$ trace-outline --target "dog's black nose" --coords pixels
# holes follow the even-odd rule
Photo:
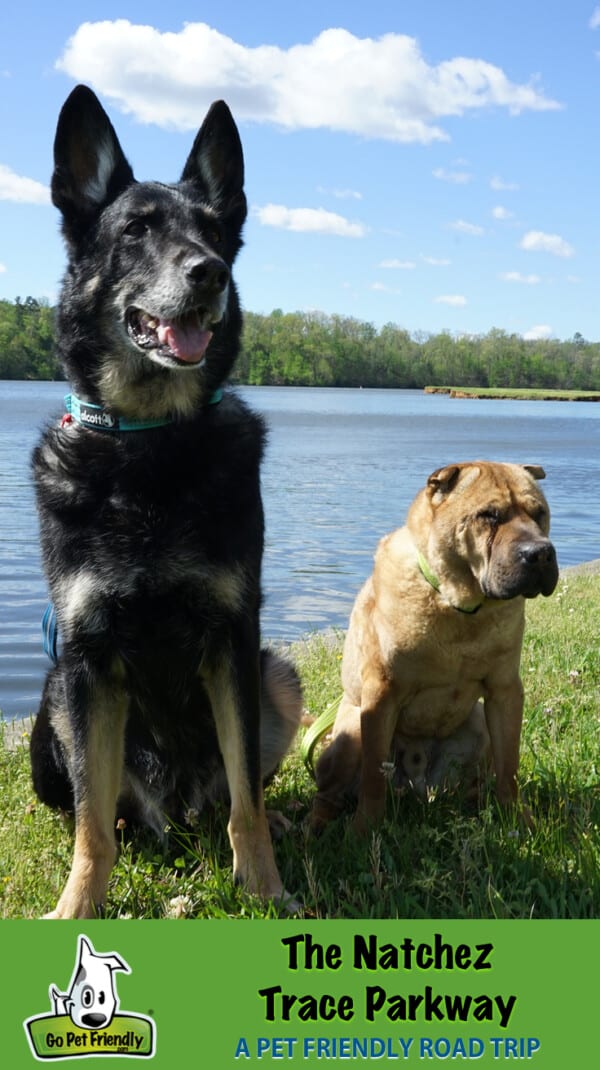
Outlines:
[[[82,1015],[81,1020],[82,1024],[90,1028],[97,1028],[103,1026],[108,1020],[105,1015],[97,1013],[91,1013]]]
[[[188,261],[186,265],[186,275],[191,282],[215,293],[222,293],[229,283],[230,275],[229,269],[223,260],[218,257],[198,257]]]
[[[519,548],[519,553],[523,561],[529,565],[546,566],[553,566],[556,562],[556,554],[553,544],[548,540],[538,540],[527,543],[521,544]]]
[[[534,597],[540,593],[545,596],[550,595],[554,590],[558,582],[559,572],[555,549],[552,543],[548,540],[533,540],[523,543],[519,548],[519,556],[527,570],[529,580],[525,585],[526,589],[522,591],[525,597]]]

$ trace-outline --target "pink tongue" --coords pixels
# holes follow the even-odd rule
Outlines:
[[[184,328],[177,325],[171,320],[160,320],[157,330],[157,335],[160,343],[167,346],[175,356],[184,361],[191,363],[199,363],[204,356],[212,335],[211,331],[195,327]]]

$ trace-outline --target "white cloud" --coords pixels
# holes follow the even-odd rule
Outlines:
[[[451,265],[451,260],[444,258],[437,258],[429,256],[423,255],[422,254],[421,258],[424,262],[432,266],[442,267]]]
[[[506,221],[514,218],[514,213],[503,206],[495,206],[492,210],[492,216],[496,219],[502,221]]]
[[[0,263],[0,274],[6,273],[7,271],[7,266],[2,263]]]
[[[292,231],[335,235],[344,237],[361,238],[367,233],[368,228],[361,223],[353,222],[338,214],[323,209],[301,208],[290,208],[283,205],[269,204],[262,207],[255,207],[251,210],[263,225]]]
[[[182,130],[195,129],[208,104],[217,97],[225,97],[239,120],[273,123],[289,130],[322,128],[405,143],[450,140],[440,121],[487,108],[502,108],[513,114],[560,109],[560,104],[546,96],[534,77],[526,84],[512,83],[502,69],[482,59],[455,57],[434,66],[428,65],[415,38],[390,32],[378,38],[359,38],[343,28],[326,29],[310,42],[283,49],[273,45],[245,46],[204,23],[186,23],[179,32],[166,32],[122,19],[83,23],[69,40],[56,66],[77,80],[84,81],[139,121]]]
[[[347,189],[337,189],[333,191],[333,196],[339,199],[348,199],[363,200],[363,195],[358,191]]]
[[[330,189],[318,185],[317,190],[318,193],[334,197],[338,199],[347,199],[362,200],[364,195],[360,192],[352,189]]]
[[[448,228],[458,232],[474,236],[480,236],[484,234],[484,228],[478,225],[470,223],[461,219],[460,219],[448,224]]]
[[[496,191],[515,191],[519,189],[519,185],[513,182],[507,181],[498,176],[494,176],[490,181],[490,187]]]
[[[545,252],[563,258],[571,258],[574,254],[575,250],[567,241],[558,235],[554,234],[550,234],[540,231],[529,231],[523,237],[520,243],[520,247],[526,251],[537,252]]]
[[[525,340],[543,340],[552,337],[553,332],[551,326],[547,325],[536,325],[522,335]]]
[[[411,270],[416,268],[416,263],[413,261],[402,261],[398,259],[392,258],[390,259],[385,259],[378,264],[380,268],[388,269]]]
[[[466,184],[472,181],[473,177],[471,173],[464,171],[449,171],[443,168],[436,168],[432,173],[435,178],[444,181],[455,184]]]
[[[435,298],[435,303],[445,304],[454,307],[463,307],[467,305],[467,300],[465,296],[461,295],[441,295]]]
[[[5,165],[0,165],[0,200],[22,203],[50,204],[50,193],[48,188],[38,181],[18,175]]]
[[[369,289],[376,292],[380,292],[389,293],[397,295],[401,293],[401,290],[380,282],[375,282],[369,285]]]
[[[524,275],[517,271],[510,271],[499,274],[499,278],[505,281],[511,282],[515,282],[530,285],[535,285],[541,282],[541,277],[535,274]]]
[[[597,6],[594,10],[590,18],[589,23],[589,27],[593,30],[597,29],[600,25],[600,7]]]

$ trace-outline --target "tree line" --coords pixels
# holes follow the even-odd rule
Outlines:
[[[284,313],[277,310],[266,316],[246,312],[243,348],[235,373],[238,382],[259,385],[297,385],[310,386],[422,388],[427,385],[451,385],[487,387],[595,390],[600,389],[600,342],[588,342],[578,332],[568,342],[552,339],[526,340],[520,335],[494,328],[484,335],[454,334],[446,330],[435,334],[412,333],[391,322],[378,329],[371,323],[350,317],[313,312]]]
[[[29,296],[23,302],[19,296],[12,302],[0,299],[0,379],[61,379],[62,375],[54,351],[54,313],[47,300],[38,300]]]
[[[285,313],[278,309],[267,315],[246,312],[241,354],[232,380],[240,384],[309,386],[422,388],[427,385],[584,390],[600,389],[600,342],[589,342],[576,332],[571,340],[542,339],[535,341],[495,328],[482,335],[454,334],[446,330],[435,334],[412,333],[391,322],[378,329],[371,323],[351,317],[314,312]],[[54,352],[53,310],[47,301],[30,298],[0,301],[0,379],[62,379],[62,372]]]

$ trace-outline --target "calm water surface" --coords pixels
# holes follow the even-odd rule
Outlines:
[[[552,531],[561,567],[600,557],[600,500],[597,489],[600,436],[600,403],[478,401],[404,391],[261,388],[243,388],[240,392],[267,420],[270,430],[263,480],[267,533],[263,578],[265,596],[261,628],[266,639],[293,639],[323,627],[345,627],[354,596],[370,571],[375,544],[384,533],[402,524],[408,505],[431,471],[447,463],[477,458],[543,464],[547,475],[544,488],[552,510]],[[40,622],[47,598],[37,545],[37,524],[29,475],[29,454],[45,421],[61,414],[65,384],[0,382],[0,707],[6,716],[21,716],[35,710],[47,664],[40,646]]]

